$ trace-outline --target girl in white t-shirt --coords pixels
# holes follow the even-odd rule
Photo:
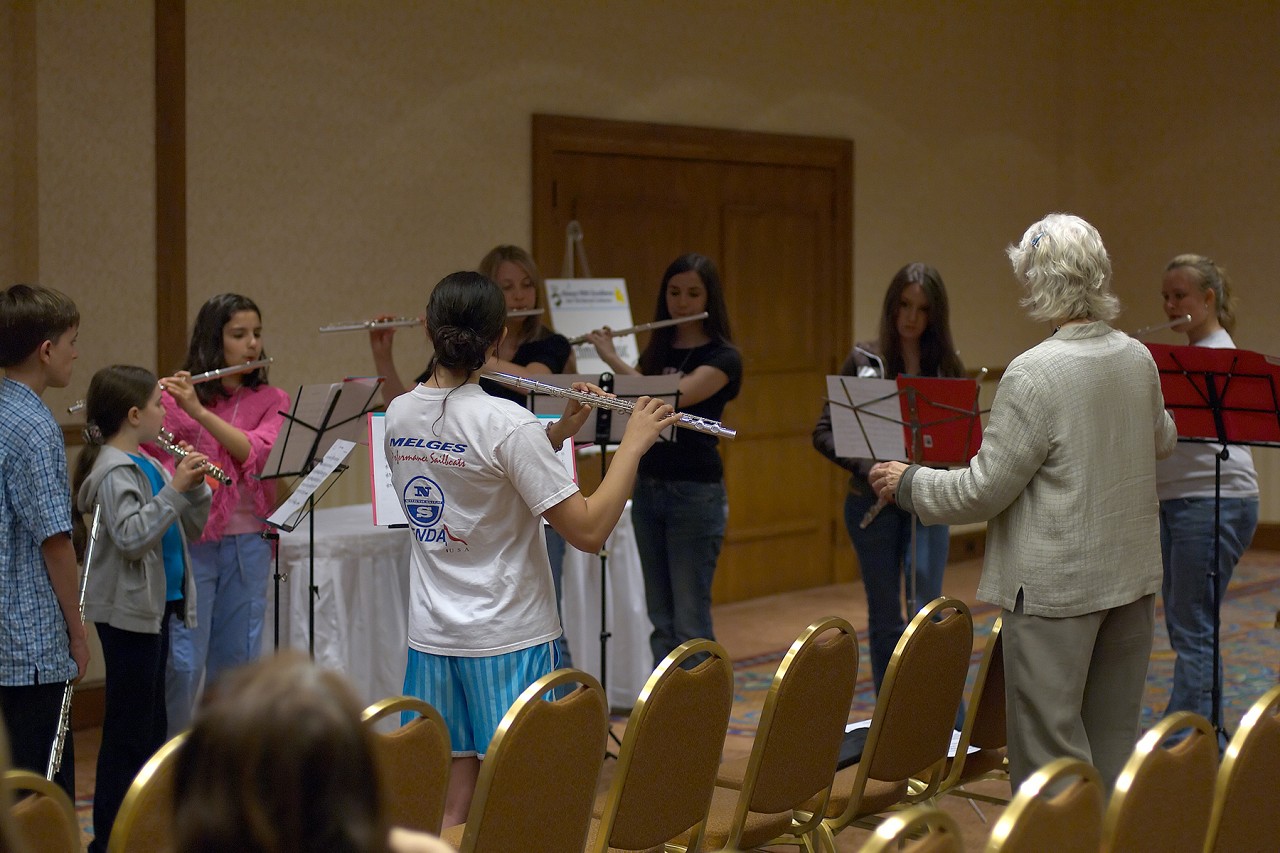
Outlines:
[[[1170,697],[1164,714],[1190,710],[1222,725],[1222,661],[1215,661],[1215,604],[1220,606],[1237,562],[1252,541],[1259,513],[1258,481],[1249,446],[1229,445],[1219,468],[1215,455],[1224,448],[1212,443],[1180,442],[1171,457],[1156,463],[1164,574],[1162,591],[1168,635],[1176,656]],[[1236,348],[1230,333],[1235,327],[1235,301],[1227,273],[1209,257],[1184,253],[1169,261],[1162,280],[1162,300],[1169,319],[1185,316],[1191,319],[1172,328],[1187,336],[1187,345],[1216,348]],[[1215,483],[1220,473],[1220,536],[1215,537]],[[1216,592],[1211,578],[1215,547],[1218,551]]]
[[[426,380],[387,406],[386,449],[394,483],[414,535],[405,693],[435,704],[448,722],[454,753],[444,826],[465,822],[479,766],[504,712],[527,686],[554,668],[554,640],[561,634],[541,519],[545,518],[569,543],[585,552],[597,551],[615,526],[633,486],[639,458],[678,417],[660,400],[640,397],[607,475],[590,499],[583,496],[554,453],[585,421],[590,407],[570,400],[562,419],[545,430],[534,415],[514,402],[487,395],[479,386],[480,371],[494,358],[505,332],[506,303],[497,285],[478,272],[458,272],[444,278],[433,291],[427,309],[427,329],[435,350]],[[577,389],[602,394],[598,388],[583,384]]]

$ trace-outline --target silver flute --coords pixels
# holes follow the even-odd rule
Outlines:
[[[342,322],[319,327],[318,332],[323,333],[331,333],[361,331],[368,331],[417,326],[425,325],[424,317],[394,317],[392,318]],[[532,308],[507,311],[506,318],[516,318],[541,315],[545,312],[543,308]]]
[[[1184,315],[1164,323],[1141,328],[1131,334],[1135,338],[1140,338],[1148,334],[1170,328],[1188,322],[1192,319],[1190,315]]]
[[[74,687],[73,680],[68,680],[64,689],[61,706],[58,726],[51,749],[46,771],[46,779],[52,781],[60,769],[66,742],[70,729],[71,704]],[[100,529],[101,505],[97,503],[95,507],[83,564],[79,587],[79,612],[82,623],[84,619],[84,610],[88,576]]]
[[[248,372],[270,365],[274,359],[269,357],[205,372],[191,376],[188,381],[193,385],[217,379],[225,376]]]
[[[705,319],[709,316],[707,311],[695,315],[656,321],[616,330],[608,330],[609,337],[618,337],[636,333]],[[569,339],[569,343],[574,345],[586,342],[587,336],[583,334]]]
[[[247,372],[270,365],[274,359],[269,357],[261,359],[210,371],[191,376],[189,380],[190,384],[199,384],[226,376]],[[67,412],[73,414],[84,409],[86,405],[86,399],[79,399],[67,408]],[[163,388],[163,381],[160,386]]]
[[[635,403],[631,401],[563,388],[510,374],[497,372],[484,372],[483,377],[525,392],[543,394],[576,401],[588,405],[630,415],[634,411]],[[720,438],[736,438],[736,430],[726,427],[719,422],[681,412],[675,426],[689,429]]]
[[[161,429],[156,438],[155,443],[174,457],[180,463],[190,452],[182,448],[175,442],[173,434],[167,430]],[[212,477],[223,485],[232,485],[232,478],[221,469],[210,462],[206,461],[202,469],[206,475]]]

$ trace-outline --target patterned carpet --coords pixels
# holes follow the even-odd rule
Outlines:
[[[1277,612],[1280,608],[1280,552],[1255,551],[1246,554],[1234,573],[1222,610],[1221,648],[1224,659],[1224,725],[1232,733],[1251,704],[1280,679],[1280,628],[1277,624]],[[735,662],[735,703],[730,725],[731,734],[754,735],[764,698],[785,648],[774,652]],[[1164,614],[1157,595],[1157,630],[1147,680],[1143,717],[1144,730],[1160,718],[1167,702],[1175,659],[1164,626]],[[860,674],[850,720],[870,718],[875,702],[869,663],[866,630],[860,632]],[[998,614],[998,608],[980,603],[973,608],[976,639],[970,674],[970,687],[985,637]]]

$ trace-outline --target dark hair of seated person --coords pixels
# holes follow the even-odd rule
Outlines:
[[[387,853],[388,828],[381,812],[372,736],[360,721],[360,707],[351,689],[340,675],[320,668],[301,653],[285,652],[226,674],[202,708],[177,756],[174,784],[175,849],[191,853],[223,851],[260,851],[264,853]]]

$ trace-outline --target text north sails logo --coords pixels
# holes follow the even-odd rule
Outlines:
[[[409,480],[403,492],[403,500],[405,511],[416,539],[425,544],[435,544],[447,552],[466,549],[468,545],[467,541],[451,532],[442,521],[446,502],[444,492],[436,482],[425,476],[419,475]]]

